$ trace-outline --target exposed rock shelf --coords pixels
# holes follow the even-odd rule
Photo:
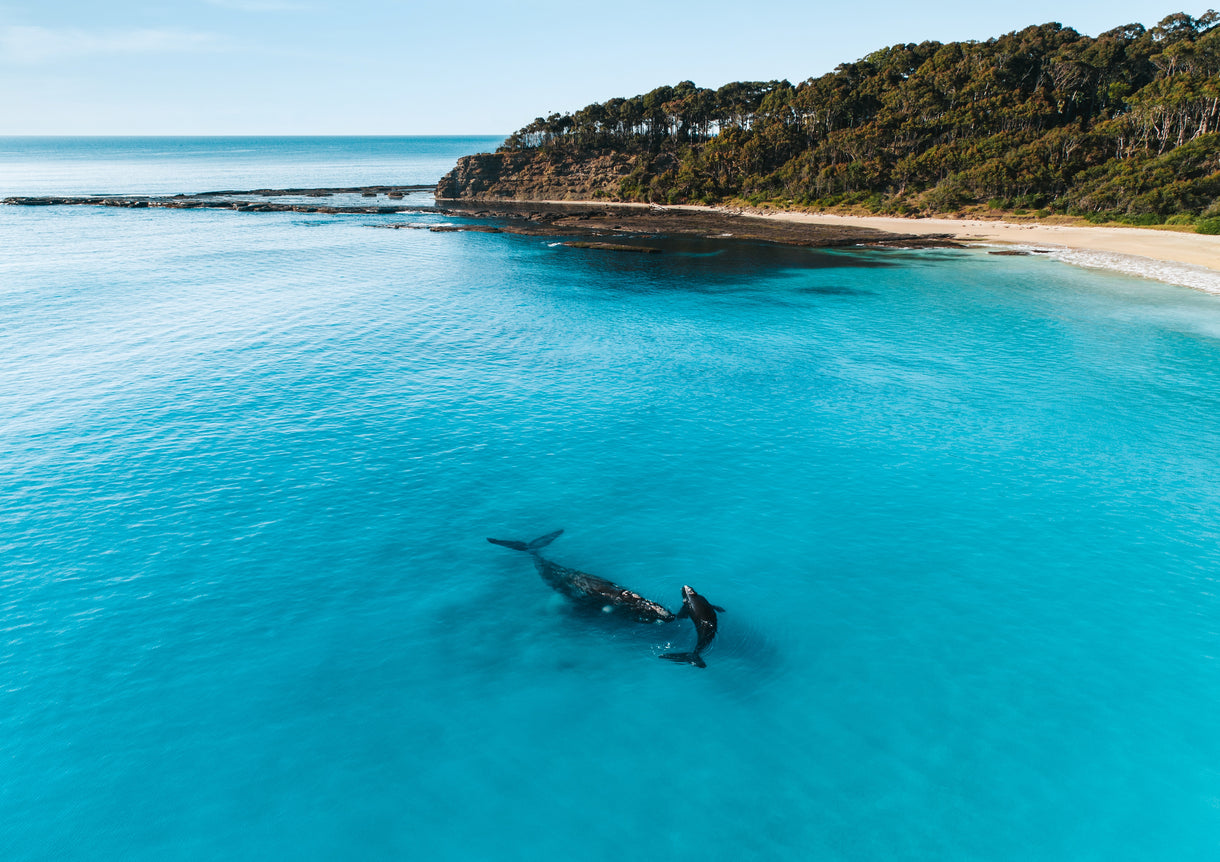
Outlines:
[[[391,213],[434,209],[429,206],[387,203],[381,205],[369,203],[370,199],[384,198],[388,201],[403,200],[407,194],[433,191],[432,185],[381,185],[377,186],[285,189],[229,190],[167,196],[161,195],[98,195],[9,197],[3,200],[3,204],[24,206],[85,205],[134,208],[194,209],[198,208],[229,209],[248,212],[360,213]],[[328,203],[315,203],[324,198]]]
[[[449,215],[481,220],[496,219],[504,232],[553,236],[585,235],[589,236],[628,235],[682,236],[761,242],[810,247],[842,247],[860,245],[888,247],[960,247],[949,234],[920,235],[888,232],[849,223],[830,225],[788,222],[720,211],[623,204],[592,205],[588,204],[537,203],[517,201],[450,201],[437,210]],[[449,230],[461,230],[462,226],[445,226]]]
[[[567,237],[682,236],[761,242],[813,247],[840,247],[856,245],[922,247],[956,245],[948,234],[930,236],[887,232],[850,224],[824,225],[778,221],[720,211],[623,204],[562,204],[524,201],[440,200],[436,205],[396,203],[408,194],[432,190],[430,186],[373,186],[365,187],[223,191],[171,196],[105,195],[9,197],[4,204],[24,206],[81,205],[138,208],[192,209],[202,208],[227,209],[242,212],[284,212],[334,214],[378,214],[417,213],[455,217],[474,223],[437,225],[424,222],[376,226],[426,229],[436,232],[472,231]],[[386,199],[384,205],[369,200]]]

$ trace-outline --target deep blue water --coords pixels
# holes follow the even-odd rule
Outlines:
[[[435,183],[461,154],[492,151],[503,138],[488,137],[84,137],[0,137],[0,192],[3,196],[66,194],[169,194],[257,188],[288,188]]]
[[[1155,282],[980,251],[826,252],[676,241],[660,256],[581,251],[522,236],[373,229],[402,217],[0,206],[0,859],[424,859],[1213,860],[1220,851],[1220,472],[1220,297]],[[0,141],[0,193],[174,191],[434,180],[460,154],[494,146],[494,139],[112,140]],[[540,580],[527,556],[486,543],[486,536],[526,539],[563,527],[547,555],[676,607],[684,582],[727,609],[704,671],[654,657],[694,642],[690,623],[648,628],[575,612]]]

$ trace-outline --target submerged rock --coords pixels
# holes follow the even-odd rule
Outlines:
[[[603,242],[577,241],[562,242],[563,246],[572,248],[589,249],[622,252],[649,253],[661,253],[661,249],[652,247]]]

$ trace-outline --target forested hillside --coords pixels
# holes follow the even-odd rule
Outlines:
[[[795,85],[785,81],[732,83],[712,91],[687,82],[535,120],[509,138],[499,152],[569,163],[630,156],[629,170],[600,195],[624,200],[710,203],[732,199],[823,207],[860,206],[880,213],[953,212],[984,204],[996,209],[1059,212],[1140,223],[1207,221],[1220,216],[1220,15],[1211,10],[1196,18],[1180,12],[1149,28],[1133,23],[1090,38],[1052,22],[981,42],[898,44]]]

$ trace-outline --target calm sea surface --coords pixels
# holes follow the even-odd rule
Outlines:
[[[0,207],[0,859],[572,860],[1213,860],[1220,857],[1220,296],[1045,260],[962,251],[825,252],[708,242],[667,242],[665,255],[630,255],[566,248],[535,237],[375,229],[381,224],[443,217]],[[496,139],[0,139],[0,194],[147,192],[434,181],[460,154],[493,148]],[[655,658],[695,640],[690,622],[648,627],[575,612],[540,580],[528,556],[486,543],[486,536],[526,540],[563,527],[547,557],[619,582],[677,610],[683,583],[727,609],[704,670]]]

